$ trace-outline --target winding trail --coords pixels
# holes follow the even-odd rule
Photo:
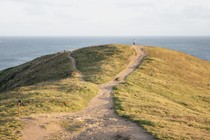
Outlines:
[[[111,140],[115,139],[122,140],[126,139],[133,140],[151,140],[156,138],[149,134],[143,129],[136,124],[123,118],[116,115],[113,109],[113,102],[112,98],[113,96],[112,92],[112,88],[125,80],[128,75],[132,72],[142,63],[145,56],[147,55],[142,46],[130,46],[135,50],[135,54],[130,58],[130,62],[124,70],[115,76],[114,80],[113,80],[103,84],[99,85],[99,93],[96,97],[92,99],[88,107],[84,110],[80,111],[76,113],[57,113],[51,114],[33,115],[27,118],[21,118],[26,123],[26,127],[23,131],[23,135],[22,140],[36,140],[53,139],[53,136],[56,140],[55,133],[60,139],[81,140]],[[77,131],[66,131],[57,123],[61,120],[69,120],[82,122],[82,128]],[[76,70],[75,60],[71,57],[70,58],[74,64]]]

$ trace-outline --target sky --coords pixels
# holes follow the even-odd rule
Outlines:
[[[0,0],[0,36],[210,36],[210,0]]]

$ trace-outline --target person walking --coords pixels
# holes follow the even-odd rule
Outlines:
[[[135,39],[133,39],[133,45],[136,45]]]

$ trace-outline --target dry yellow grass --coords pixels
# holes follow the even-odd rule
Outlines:
[[[135,121],[144,127],[147,131],[152,133],[161,139],[210,139],[210,62],[199,59],[183,53],[155,47],[145,47],[149,54],[149,57],[144,61],[143,65],[130,75],[126,81],[127,82],[118,86],[114,91],[115,107],[116,112],[120,115]]]

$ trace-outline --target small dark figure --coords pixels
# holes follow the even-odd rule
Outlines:
[[[133,39],[133,45],[136,45],[135,39]]]
[[[20,100],[18,100],[18,113],[20,116],[20,106],[22,101]]]

